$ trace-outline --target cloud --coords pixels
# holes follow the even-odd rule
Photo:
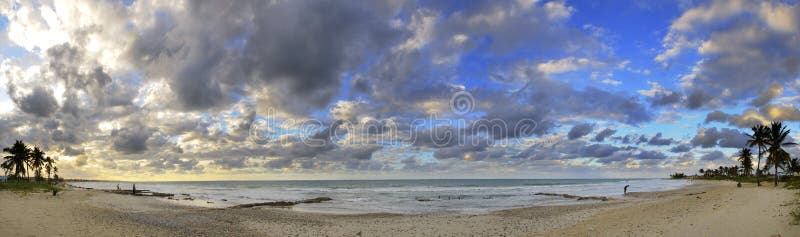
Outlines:
[[[8,94],[13,95],[12,99],[18,108],[24,112],[32,114],[41,117],[47,117],[53,114],[59,107],[51,91],[43,87],[35,87],[29,94],[18,94],[15,85],[8,85]]]
[[[761,92],[758,97],[753,99],[750,103],[750,105],[755,106],[762,106],[768,103],[773,99],[781,95],[783,92],[784,86],[778,83],[772,83],[768,88]]]
[[[598,142],[602,142],[607,138],[611,136],[616,133],[616,130],[608,128],[606,128],[596,134],[596,136],[591,140]]]
[[[153,133],[153,130],[142,125],[134,123],[124,128],[112,131],[111,135],[113,137],[113,149],[124,154],[139,154],[144,152],[148,149],[147,142]]]
[[[723,153],[720,151],[714,150],[716,151],[713,151],[703,155],[700,159],[704,161],[719,161],[724,160],[727,158],[724,153]]]
[[[551,60],[537,65],[537,70],[545,74],[554,74],[572,71],[583,68],[602,67],[607,66],[605,62],[599,61],[595,61],[590,59],[584,58],[578,58],[571,57],[557,60]]]
[[[594,124],[590,123],[582,123],[584,124],[579,124],[572,127],[568,133],[567,137],[569,138],[567,139],[573,140],[584,136],[592,132],[594,128]]]
[[[671,138],[663,138],[661,133],[660,132],[655,135],[648,141],[648,145],[663,146],[671,145],[671,144],[675,142],[675,140]]]
[[[663,40],[664,50],[656,57],[656,61],[668,64],[685,51],[696,50],[700,58],[696,63],[692,72],[682,77],[682,86],[691,92],[687,106],[692,109],[713,105],[711,97],[727,105],[752,97],[751,104],[757,106],[765,104],[780,93],[780,88],[794,81],[800,68],[800,60],[796,56],[800,51],[796,46],[796,34],[800,32],[797,21],[800,11],[797,5],[783,2],[758,2],[738,0],[734,1],[711,1],[687,10],[670,25],[669,30]]]
[[[740,148],[745,147],[747,139],[747,134],[735,129],[723,128],[719,129],[715,128],[706,129],[701,127],[691,141],[691,144],[696,147],[698,146],[706,148],[716,146],[728,148]]]
[[[670,152],[680,153],[683,152],[687,152],[691,150],[692,148],[692,147],[686,144],[681,144],[674,147],[670,148]]]

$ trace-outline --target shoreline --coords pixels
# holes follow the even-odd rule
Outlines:
[[[328,235],[332,236],[377,235],[409,236],[432,235],[579,236],[591,233],[601,235],[678,235],[686,229],[698,228],[708,221],[711,226],[728,226],[728,223],[716,223],[717,216],[738,210],[757,199],[748,209],[768,207],[776,212],[757,212],[735,215],[731,217],[764,215],[757,224],[771,228],[753,228],[758,232],[746,231],[730,232],[724,228],[690,233],[707,233],[698,235],[724,235],[740,236],[744,233],[771,236],[767,233],[789,235],[800,233],[800,227],[789,225],[789,207],[779,206],[793,197],[796,191],[765,187],[745,187],[737,189],[734,183],[722,181],[699,181],[679,189],[654,192],[633,192],[618,201],[563,205],[534,206],[495,211],[483,214],[428,213],[424,214],[394,214],[390,213],[344,214],[312,213],[272,207],[234,208],[208,208],[183,205],[164,201],[158,198],[107,193],[97,190],[67,190],[54,197],[41,193],[18,194],[7,191],[0,192],[3,203],[0,207],[0,234],[45,236],[59,234],[70,236],[98,235],[103,236],[134,235],[161,236],[187,235],[232,236],[275,236],[298,235],[303,236]],[[730,206],[736,203],[743,207]],[[670,226],[671,230],[661,226]]]
[[[218,208],[225,208],[233,206],[273,202],[277,205],[299,202],[303,200],[324,197],[334,199],[319,205],[296,205],[292,210],[313,213],[348,214],[363,214],[381,212],[404,214],[435,214],[439,213],[484,214],[492,212],[531,206],[569,205],[610,201],[622,198],[624,182],[601,182],[567,183],[563,185],[535,185],[539,180],[531,180],[531,182],[513,184],[509,186],[444,186],[447,191],[431,192],[431,188],[424,185],[451,185],[449,184],[416,184],[404,189],[392,186],[382,187],[362,187],[357,184],[344,183],[340,184],[301,184],[296,188],[286,188],[285,184],[273,186],[261,184],[257,184],[250,193],[222,193],[215,191],[225,186],[203,184],[180,187],[173,184],[142,184],[137,186],[142,189],[151,189],[141,195],[160,194],[155,196],[165,196],[164,200],[182,205]],[[668,179],[637,179],[631,184],[635,190],[650,191],[675,189],[690,184],[688,180],[676,181]],[[123,194],[130,194],[132,183],[123,183],[121,191],[115,189],[116,183],[69,183],[79,188],[83,187]]]

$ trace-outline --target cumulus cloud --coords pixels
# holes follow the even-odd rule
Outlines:
[[[656,57],[656,61],[668,64],[672,60],[688,50],[696,50],[701,58],[696,64],[691,73],[682,77],[682,85],[687,89],[692,91],[688,98],[687,107],[694,109],[709,105],[713,98],[728,104],[755,97],[750,104],[759,106],[769,102],[769,100],[780,94],[782,87],[795,80],[800,67],[800,60],[795,56],[799,53],[795,36],[800,30],[796,20],[800,14],[797,5],[783,2],[760,2],[737,0],[735,1],[712,1],[701,4],[686,11],[679,17],[673,21],[663,41],[664,50]]]
[[[18,108],[24,112],[32,114],[41,117],[47,117],[53,114],[59,107],[51,91],[43,87],[35,87],[30,93],[24,94],[20,94],[16,93],[16,87],[13,85],[9,85],[9,94],[14,95],[12,99]]]
[[[595,124],[589,123],[584,123],[573,126],[567,134],[568,139],[572,140],[577,139],[586,135],[587,135],[593,131],[594,127]]]
[[[648,145],[663,146],[674,144],[675,140],[671,138],[666,138],[662,136],[662,133],[658,132],[660,133],[658,133],[649,139],[651,140],[648,141]]]
[[[773,83],[767,88],[759,94],[759,96],[753,99],[750,103],[750,105],[755,106],[762,106],[768,103],[773,99],[781,95],[783,92],[784,86],[778,83]]]
[[[579,10],[565,1],[476,1],[454,7],[449,4],[384,1],[364,3],[302,0],[270,2],[248,0],[235,3],[190,1],[178,3],[139,1],[126,4],[117,1],[77,2],[24,2],[0,6],[0,13],[8,19],[8,42],[25,50],[25,57],[2,61],[0,78],[17,112],[0,116],[0,142],[18,138],[50,148],[54,153],[75,158],[70,172],[89,174],[98,166],[115,175],[135,175],[132,171],[159,174],[263,172],[323,173],[345,171],[418,171],[515,169],[588,165],[646,167],[659,164],[666,156],[662,152],[643,150],[632,145],[668,146],[679,141],[659,134],[649,138],[639,134],[614,137],[618,130],[607,128],[590,137],[596,124],[616,123],[639,126],[657,119],[653,109],[684,104],[691,108],[704,108],[708,101],[725,100],[725,91],[684,93],[696,87],[672,90],[651,82],[652,89],[634,93],[608,90],[564,79],[574,73],[600,73],[609,77],[602,81],[616,86],[621,79],[609,76],[618,69],[646,76],[650,70],[635,71],[628,61],[615,54],[604,29],[594,26],[576,27],[568,21]],[[771,105],[780,93],[765,91],[755,113],[766,119],[794,119],[797,115],[790,105]],[[498,142],[522,141],[547,137],[557,128],[580,120],[593,122],[575,125],[552,144],[495,146]],[[668,33],[689,42],[711,37],[702,55],[730,55],[717,49],[717,36],[685,35],[686,26],[674,26]],[[454,92],[467,92],[474,97],[472,114],[454,113],[448,104]],[[485,67],[474,71],[474,77],[486,79],[478,84],[464,79],[463,68],[473,64],[477,54]],[[698,87],[709,80],[705,70],[697,70],[683,80]],[[413,120],[430,117],[442,118],[464,124],[415,124]],[[306,119],[320,123],[317,130],[303,131],[296,126]],[[772,22],[772,30],[792,31],[792,27]],[[402,146],[386,146],[381,139],[387,137],[400,142]],[[623,146],[597,143],[612,140],[627,144]],[[733,114],[724,117],[725,122],[737,123]],[[717,139],[713,144],[727,147],[727,140]],[[695,66],[701,69],[712,67],[711,61]],[[369,127],[341,132],[341,128],[363,126]],[[430,154],[435,160],[422,159],[417,154]],[[256,141],[254,135],[265,135],[269,138]],[[785,80],[769,78],[780,86]],[[274,119],[278,125],[260,124]],[[351,141],[362,141],[357,144],[340,144]],[[791,59],[784,65],[791,70]]]
[[[137,127],[131,127],[129,128],[124,128],[119,130],[115,130],[110,134],[114,137],[113,144],[113,148],[117,151],[128,154],[133,154],[142,153],[148,149],[147,145],[147,141],[153,133],[153,131],[147,128]]]
[[[670,152],[680,153],[683,152],[687,152],[691,150],[692,148],[692,147],[686,144],[681,144],[674,147],[670,148]]]
[[[719,151],[716,150],[702,155],[700,159],[704,161],[719,161],[724,160],[727,158],[723,152]]]
[[[696,147],[698,146],[706,148],[716,146],[728,148],[740,148],[745,147],[747,139],[747,134],[735,129],[724,128],[718,129],[714,127],[708,129],[704,128],[700,128],[695,136],[691,139],[691,144]]]
[[[596,136],[591,140],[598,142],[602,142],[607,138],[611,136],[616,133],[616,130],[610,128],[606,128],[596,134]]]

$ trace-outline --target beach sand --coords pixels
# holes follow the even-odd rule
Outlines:
[[[632,193],[623,200],[588,204],[528,207],[476,215],[452,214],[430,214],[414,215],[380,214],[338,215],[299,212],[284,208],[263,207],[238,209],[213,209],[180,205],[176,201],[159,198],[113,194],[95,190],[68,190],[55,197],[45,193],[18,194],[7,191],[0,192],[0,236],[776,236],[800,236],[800,226],[791,225],[790,207],[783,205],[794,200],[796,191],[764,186],[757,188],[749,183],[738,189],[734,182],[716,181],[698,181],[693,185],[677,190],[648,193]]]

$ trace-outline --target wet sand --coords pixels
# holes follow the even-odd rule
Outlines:
[[[93,190],[68,190],[55,197],[45,193],[20,194],[0,190],[0,236],[270,236],[588,236],[770,236],[778,234],[785,236],[800,236],[800,227],[790,225],[790,207],[781,205],[793,200],[795,191],[768,187],[755,188],[749,185],[739,189],[731,182],[710,181],[697,183],[678,190],[648,193],[633,193],[623,200],[585,204],[554,206],[536,206],[475,215],[457,214],[436,214],[404,215],[380,213],[372,214],[342,215],[299,212],[286,208],[264,207],[232,209],[214,209],[181,205],[175,201],[162,198],[122,195]]]

